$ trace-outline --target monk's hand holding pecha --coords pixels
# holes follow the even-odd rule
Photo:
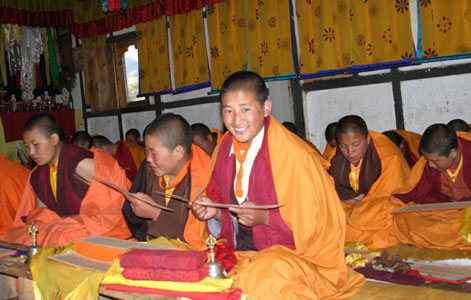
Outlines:
[[[233,213],[237,215],[238,222],[243,225],[250,227],[263,224],[265,225],[269,225],[269,210],[261,209],[252,209],[242,208],[230,207],[229,210]],[[256,206],[257,204],[253,202],[245,201],[239,206],[247,207]]]
[[[218,208],[205,206],[197,204],[200,202],[207,202],[211,203],[215,202],[210,198],[205,196],[200,196],[196,198],[194,202],[190,202],[189,205],[192,210],[192,211],[196,218],[202,221],[204,221],[208,220],[212,218],[215,218],[220,221],[221,217],[220,215],[220,211]]]
[[[154,201],[151,197],[144,193],[139,192],[137,193],[128,193],[124,194],[126,198],[131,204],[131,208],[135,215],[139,217],[144,218],[151,219],[155,221],[159,216],[161,212],[160,208],[152,206],[139,199],[144,199],[152,202]]]

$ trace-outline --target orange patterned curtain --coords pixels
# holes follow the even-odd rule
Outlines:
[[[154,94],[167,91],[171,89],[170,82],[169,67],[168,44],[167,35],[166,18],[162,18],[151,22],[137,24],[136,29],[139,69],[140,94],[143,95]]]
[[[173,69],[174,73],[175,87],[177,91],[181,91],[209,85],[209,79],[205,35],[204,36],[203,16],[202,11],[198,10],[179,15],[169,17],[174,67]]]
[[[213,90],[219,89],[226,78],[232,73],[241,70],[247,70],[246,26],[244,6],[244,1],[236,0],[228,0],[225,2],[206,6],[209,38],[211,73],[211,85]]]
[[[249,62],[249,69],[257,73],[266,78],[276,77],[283,75],[293,74],[294,70],[292,55],[290,24],[289,4],[289,0],[248,0],[246,4],[248,32]]]
[[[375,0],[333,0],[329,1],[315,0],[297,0],[296,5],[299,37],[300,65],[300,70],[302,77],[312,77],[314,73],[321,75],[328,73],[334,73],[359,70],[363,68],[384,64],[388,65],[406,63],[415,59],[408,0],[385,1]]]
[[[460,55],[471,52],[471,5],[470,1],[462,0],[444,1],[446,0],[419,0],[420,22],[422,41],[422,51],[419,50],[419,56],[421,53],[423,59],[428,59],[440,56]]]

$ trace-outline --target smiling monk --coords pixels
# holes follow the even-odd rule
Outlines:
[[[226,241],[228,245],[236,247],[237,264],[228,275],[236,280],[238,286],[252,299],[350,299],[361,286],[365,279],[346,267],[344,255],[345,217],[332,181],[325,168],[325,160],[312,148],[300,138],[287,129],[270,115],[272,103],[268,98],[268,90],[262,78],[256,72],[240,71],[228,76],[221,89],[222,119],[228,131],[218,145],[213,155],[211,176],[206,189],[206,196],[199,197],[192,205],[193,212],[200,220],[207,220],[208,228],[213,235]],[[221,209],[200,205],[200,201],[233,204],[239,204],[245,208]],[[263,204],[282,204],[281,208],[269,210],[251,208]]]
[[[397,147],[384,135],[373,131],[369,131],[365,122],[360,116],[352,115],[340,118],[336,129],[337,151],[331,162],[330,172],[335,182],[335,187],[347,214],[347,227],[346,242],[360,242],[365,243],[372,247],[383,247],[388,246],[394,242],[389,241],[389,228],[392,222],[390,212],[393,208],[389,200],[390,193],[403,185],[410,171],[408,164]]]
[[[91,151],[73,145],[69,145],[63,142],[62,131],[53,116],[45,113],[33,115],[26,123],[23,130],[23,137],[26,150],[28,154],[38,166],[30,172],[30,177],[24,191],[12,228],[6,231],[0,239],[21,244],[31,245],[31,237],[28,231],[29,226],[34,222],[38,225],[39,229],[37,237],[39,246],[51,246],[66,245],[80,238],[99,235],[105,235],[118,238],[128,238],[130,235],[120,211],[124,198],[120,193],[107,187],[93,179],[94,176],[107,180],[125,189],[129,188],[130,184],[125,175],[124,171],[115,160],[101,150]]]

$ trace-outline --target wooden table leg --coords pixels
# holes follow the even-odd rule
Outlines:
[[[19,277],[19,294],[18,296],[19,300],[25,300],[34,299],[33,281],[32,280],[21,277]]]

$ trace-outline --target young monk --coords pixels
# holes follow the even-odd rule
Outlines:
[[[388,200],[392,191],[403,185],[410,171],[409,167],[399,150],[386,136],[373,131],[369,131],[365,122],[360,116],[351,115],[340,118],[336,130],[337,151],[331,162],[330,173],[334,179],[337,192],[344,206],[347,216],[347,228],[346,241],[351,242],[360,242],[365,243],[374,248],[389,246],[389,228],[392,222],[390,211],[392,207]]]
[[[212,170],[205,196],[198,197],[192,205],[193,212],[199,219],[207,221],[209,231],[215,236],[226,240],[228,245],[236,247],[237,264],[228,275],[236,280],[237,284],[250,299],[315,299],[319,298],[348,299],[361,287],[364,279],[347,268],[344,259],[344,239],[345,231],[344,214],[334,188],[333,183],[324,166],[325,160],[306,143],[270,116],[271,102],[268,98],[268,90],[262,78],[254,72],[240,71],[228,76],[221,89],[222,120],[228,130],[213,155]],[[240,205],[245,208],[220,209],[201,205],[201,201]],[[257,205],[278,204],[283,206],[271,210],[250,208]]]
[[[335,137],[335,131],[337,126],[337,122],[333,122],[329,124],[328,125],[325,130],[325,138],[327,143],[323,153],[323,156],[329,163],[335,154],[335,149],[337,145]]]
[[[210,164],[210,159],[202,149],[192,144],[192,132],[188,123],[183,117],[173,114],[165,114],[160,116],[148,125],[144,134],[147,155],[146,159],[142,164],[130,190],[135,196],[127,196],[128,200],[123,207],[123,213],[130,229],[136,239],[141,240],[146,240],[163,236],[170,239],[179,239],[190,244],[201,244],[205,239],[205,224],[197,220],[190,211],[186,203],[173,198],[172,195],[177,195],[193,201],[204,186]],[[174,212],[166,211],[141,201],[136,198],[143,198],[174,210]],[[157,193],[157,192],[165,193],[167,197]]]
[[[126,176],[132,181],[136,175],[139,167],[142,162],[145,158],[145,149],[138,145],[133,143],[120,140],[113,144],[109,139],[104,136],[99,135],[92,138],[92,147],[96,148],[101,149],[106,152],[117,160],[119,164],[126,172]]]
[[[434,124],[426,129],[420,142],[420,148],[423,155],[415,165],[408,180],[403,187],[393,193],[393,200],[399,206],[406,204],[420,204],[463,201],[471,201],[471,137],[470,133],[460,132],[456,133],[451,127],[444,124]],[[442,210],[444,211],[413,212],[394,215],[394,234],[401,242],[431,248],[447,250],[457,249],[470,250],[471,244],[457,234],[462,220],[463,210]]]
[[[389,130],[382,133],[387,136],[400,150],[407,162],[411,169],[417,161],[421,155],[419,151],[419,146],[421,135],[413,132],[402,130]]]
[[[34,222],[39,226],[38,239],[39,246],[51,246],[66,245],[80,238],[99,235],[105,235],[120,238],[128,238],[130,235],[120,211],[124,198],[120,193],[94,180],[93,176],[107,180],[125,189],[129,188],[130,184],[124,173],[115,160],[105,153],[99,150],[92,152],[76,146],[65,144],[61,139],[60,129],[54,117],[48,114],[43,113],[32,116],[26,123],[23,130],[24,143],[27,153],[37,165],[31,172],[22,197],[12,228],[6,231],[0,239],[21,244],[31,245],[31,237],[28,231],[29,226]]]
[[[11,228],[15,217],[29,174],[30,170],[23,166],[11,160],[0,154],[0,228],[0,235],[7,229]]]
[[[193,144],[197,145],[198,146],[205,151],[210,158],[212,154],[217,143],[217,140],[213,135],[209,128],[205,125],[201,123],[196,123],[192,125],[191,124],[191,128],[193,133]]]
[[[128,130],[125,135],[125,140],[128,142],[133,143],[139,145],[141,145],[141,138],[140,134],[138,130],[134,128],[132,128]]]
[[[75,132],[70,141],[70,144],[75,145],[81,147],[85,149],[89,149],[91,145],[91,139],[92,139],[89,133],[85,131],[78,131],[76,132]]]

